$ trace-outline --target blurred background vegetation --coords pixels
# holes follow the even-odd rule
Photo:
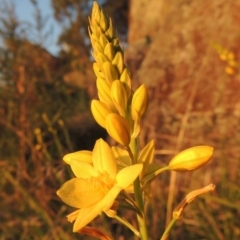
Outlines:
[[[156,161],[165,165],[175,153],[185,148],[202,144],[211,145],[216,149],[212,162],[203,168],[192,173],[177,174],[174,183],[175,188],[171,190],[174,197],[173,207],[177,205],[188,192],[211,183],[217,184],[213,194],[203,196],[187,207],[182,218],[177,224],[171,234],[170,239],[208,239],[213,240],[240,239],[240,75],[239,71],[240,57],[240,2],[231,0],[181,0],[177,1],[149,0],[108,0],[101,3],[105,11],[112,17],[125,50],[126,61],[132,73],[134,88],[143,83],[149,87],[150,101],[149,108],[142,126],[141,141],[142,146],[152,139],[156,140]],[[84,149],[92,149],[95,141],[100,137],[107,138],[106,133],[94,121],[89,110],[90,99],[96,98],[95,79],[92,69],[91,47],[88,38],[88,16],[91,10],[92,0],[51,0],[54,17],[62,26],[62,32],[58,44],[63,47],[56,56],[51,55],[43,46],[49,36],[43,29],[46,22],[36,0],[31,0],[35,10],[35,31],[40,43],[31,42],[27,25],[20,22],[13,6],[7,1],[1,6],[0,21],[0,188],[0,240],[26,239],[91,239],[84,236],[72,233],[72,226],[67,221],[65,216],[73,210],[60,201],[55,192],[72,175],[62,160],[63,155],[69,152]],[[147,203],[149,231],[153,240],[160,238],[165,226],[170,177],[169,173],[163,173],[152,185],[153,192],[151,200]],[[91,225],[111,233],[117,239],[134,239],[133,235],[124,227],[100,215]],[[135,225],[136,221],[131,213],[122,213]]]

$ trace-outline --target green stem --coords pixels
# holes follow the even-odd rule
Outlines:
[[[141,186],[140,183],[139,176],[134,182],[134,192],[135,196],[136,204],[140,210],[142,214],[142,217],[138,215],[137,214],[137,218],[139,226],[140,234],[140,238],[143,240],[149,240],[147,228],[145,220],[144,209],[144,204]],[[132,154],[133,159],[132,160],[133,163],[137,163],[138,149],[138,144],[137,139],[132,139],[131,144],[130,142],[130,147]]]
[[[175,224],[178,219],[176,218],[172,218],[171,222],[169,223],[162,236],[160,239],[161,240],[166,240],[168,236],[170,231]]]
[[[138,230],[134,228],[129,222],[122,218],[117,215],[115,216],[114,217],[114,218],[130,229],[136,236],[140,237],[140,235],[139,231],[136,231]]]

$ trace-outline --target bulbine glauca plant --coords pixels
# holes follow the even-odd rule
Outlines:
[[[97,78],[96,83],[99,100],[93,100],[91,104],[92,114],[99,125],[106,129],[108,133],[119,145],[110,147],[103,139],[97,140],[92,151],[79,151],[65,155],[63,159],[71,168],[76,177],[66,182],[57,192],[62,201],[78,210],[66,216],[70,222],[74,222],[72,231],[86,233],[101,239],[113,239],[96,229],[86,226],[95,218],[104,212],[109,218],[115,218],[127,227],[142,240],[147,240],[149,237],[144,208],[151,181],[165,170],[186,172],[196,170],[208,162],[213,154],[213,148],[209,146],[196,146],[185,150],[176,155],[164,168],[153,162],[155,146],[153,139],[143,149],[139,150],[138,137],[141,131],[140,124],[148,105],[148,92],[146,86],[142,85],[136,90],[132,89],[130,72],[124,63],[124,55],[111,20],[94,1],[90,22],[89,32],[95,61],[93,68]],[[199,195],[213,190],[215,185],[211,184],[204,188],[196,190],[187,195],[173,213],[173,220],[166,229],[161,239],[166,239],[170,230],[176,221],[180,218],[186,205]],[[122,195],[126,206],[137,214],[138,230],[118,214],[120,206],[118,195]]]

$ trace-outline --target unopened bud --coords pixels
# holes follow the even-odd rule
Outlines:
[[[131,87],[132,89],[131,84],[131,80],[129,70],[125,67],[123,71],[122,72],[122,73],[120,77],[120,81],[123,82],[127,91],[128,97],[130,97],[131,91]]]
[[[101,67],[101,64],[97,63],[94,63],[93,65],[93,69],[96,76],[100,78],[105,78],[104,72],[103,74]]]
[[[119,75],[118,77],[118,73],[115,67],[109,62],[104,62],[103,67],[103,71],[105,75],[105,78],[109,85],[111,85],[114,80],[118,79]]]
[[[92,100],[91,105],[91,110],[94,117],[94,118],[98,124],[104,128],[105,128],[106,122],[106,118],[111,112],[110,108],[104,103],[100,101],[96,100]]]
[[[126,90],[123,84],[123,83],[118,80],[117,80],[112,83],[111,92],[111,94],[112,100],[115,105],[115,106],[118,110],[121,116],[125,117],[125,113],[127,106],[127,100],[128,102]]]
[[[141,85],[134,93],[131,106],[131,112],[133,120],[139,119],[138,118],[138,116],[142,116],[145,112],[147,108],[148,104],[148,94],[147,89],[145,85]]]
[[[93,54],[94,58],[97,63],[102,64],[107,61],[109,61],[108,57],[101,52],[96,53],[94,52]]]
[[[124,66],[124,64],[123,55],[121,51],[118,51],[115,55],[114,60],[113,58],[112,64],[116,66],[118,70],[119,73],[121,74],[123,70]]]
[[[115,32],[112,22],[111,17],[109,20],[109,26],[106,32],[105,33],[109,39],[110,42],[115,36]]]
[[[105,79],[101,78],[97,78],[96,82],[98,93],[99,99],[104,102],[110,104],[111,102],[113,106],[111,95],[111,89],[109,85],[108,84]]]
[[[128,146],[130,142],[130,131],[129,126],[125,118],[124,118],[117,114],[113,113],[112,113],[108,115],[106,119],[106,129],[110,136],[117,142],[123,145],[124,146]]]
[[[214,150],[213,147],[207,146],[196,146],[187,149],[177,154],[170,162],[168,166],[170,170],[177,171],[192,171],[197,169],[201,167],[207,163],[211,159]]]
[[[114,57],[115,52],[114,47],[112,43],[108,42],[105,46],[104,50],[104,54],[108,57],[110,61],[112,61]]]

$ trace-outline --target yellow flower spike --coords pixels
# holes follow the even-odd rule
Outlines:
[[[130,131],[128,123],[125,118],[124,118],[117,114],[113,113],[112,113],[108,115],[106,119],[106,129],[109,135],[117,142],[124,146],[128,146],[130,142],[131,138],[130,137]]]
[[[106,81],[110,84],[108,85],[111,85],[113,81],[118,79],[119,77],[119,75],[116,68],[109,62],[104,62],[102,66],[103,68],[103,72],[105,76]]]
[[[147,108],[148,104],[148,94],[147,89],[145,85],[141,85],[134,93],[132,100],[131,108],[131,112],[133,120],[136,120],[138,117],[136,113],[137,112],[140,116],[141,117],[145,112]]]
[[[127,93],[125,88],[122,83],[119,80],[112,82],[111,93],[112,100],[120,115],[124,117],[125,117],[126,113],[127,103],[128,102]]]
[[[93,115],[94,118],[99,125],[104,128],[106,127],[106,117],[111,113],[111,109],[104,103],[100,101],[96,100],[92,100],[91,105],[91,111]]]
[[[170,170],[177,171],[192,171],[197,169],[201,167],[211,160],[210,159],[213,155],[213,151],[214,151],[213,147],[207,146],[196,146],[187,149],[179,153],[170,161],[168,166]]]
[[[104,49],[104,53],[109,59],[111,62],[113,59],[115,54],[115,50],[113,44],[109,42],[109,43],[106,44]]]
[[[107,143],[104,140],[100,139],[95,144],[92,154],[92,163],[88,163],[85,161],[82,162],[78,159],[70,162],[71,167],[77,163],[79,167],[75,172],[77,176],[64,184],[57,192],[58,195],[64,202],[73,207],[81,208],[68,215],[68,220],[74,223],[73,230],[74,232],[78,231],[84,227],[98,215],[102,213],[102,211],[108,211],[112,206],[119,193],[126,188],[128,188],[139,175],[142,169],[142,164],[131,165],[117,172],[116,162],[111,149]],[[88,164],[88,168],[93,170],[88,172],[89,176],[87,177],[83,170]]]
[[[63,158],[63,160],[68,164],[72,164],[70,163],[74,160],[80,161],[83,161],[87,163],[92,163],[92,153],[91,151],[83,150],[82,151],[78,151],[73,153],[66,154]]]
[[[112,64],[116,66],[118,70],[119,73],[122,73],[124,67],[124,63],[123,56],[122,52],[118,51],[115,55],[114,59],[112,60]]]

